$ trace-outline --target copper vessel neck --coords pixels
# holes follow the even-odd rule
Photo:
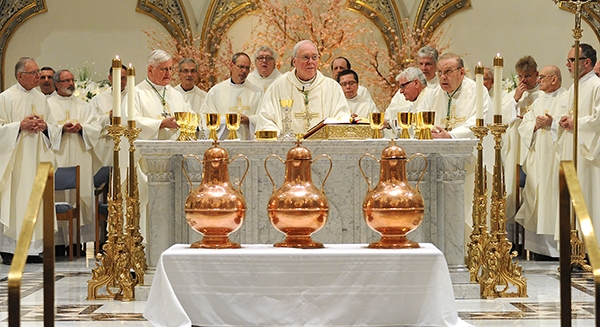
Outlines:
[[[311,173],[311,161],[306,159],[286,159],[285,182],[312,182]]]
[[[204,167],[202,179],[202,183],[221,184],[229,184],[228,164],[228,160],[213,160],[211,161],[204,161]]]
[[[399,159],[396,158],[392,159],[380,159],[380,182],[407,182],[407,176],[405,167],[406,159]]]

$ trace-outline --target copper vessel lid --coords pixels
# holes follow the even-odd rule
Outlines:
[[[212,147],[208,148],[205,152],[203,157],[203,161],[227,161],[229,157],[228,152],[223,148],[219,146],[218,141],[215,140]]]
[[[310,150],[307,148],[302,146],[300,140],[296,141],[296,146],[290,149],[287,154],[286,160],[311,160],[312,158]]]
[[[391,139],[390,144],[390,145],[383,149],[381,157],[381,159],[406,159],[406,153],[402,147],[398,145],[396,145],[394,139]]]

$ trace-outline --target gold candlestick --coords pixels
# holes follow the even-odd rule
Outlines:
[[[489,241],[490,235],[487,229],[487,180],[485,170],[483,163],[483,147],[482,145],[483,139],[488,133],[488,128],[484,126],[484,119],[476,119],[476,126],[471,128],[474,134],[479,140],[477,147],[477,162],[475,170],[474,195],[472,209],[473,230],[470,236],[470,241],[467,246],[467,255],[465,258],[465,263],[469,271],[471,283],[476,283],[480,281],[479,278],[481,269],[485,255],[485,249]]]
[[[522,267],[511,260],[518,255],[516,251],[510,252],[512,245],[507,239],[506,224],[506,195],[504,183],[503,168],[501,154],[501,147],[502,135],[506,132],[508,125],[502,123],[502,115],[494,115],[494,124],[487,125],[491,133],[494,137],[495,145],[495,160],[493,178],[490,214],[490,238],[485,247],[484,258],[481,269],[480,286],[480,293],[482,298],[512,297],[527,297],[527,283],[522,274]],[[513,285],[517,288],[517,292],[508,292],[510,289],[509,284]]]

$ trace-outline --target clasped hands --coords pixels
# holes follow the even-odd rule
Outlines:
[[[46,130],[47,129],[47,125],[45,121],[40,117],[36,115],[30,115],[32,116],[27,116],[21,121],[20,126],[20,130],[29,132],[34,133],[42,132]]]

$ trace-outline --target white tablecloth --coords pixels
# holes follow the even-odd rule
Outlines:
[[[444,256],[434,245],[426,243],[419,249],[393,250],[369,249],[360,244],[327,244],[324,249],[299,249],[275,248],[271,245],[245,245],[240,249],[207,250],[203,249],[190,249],[189,245],[177,244],[162,253],[152,284],[144,315],[155,326],[275,326],[469,326],[458,318],[450,277]]]

